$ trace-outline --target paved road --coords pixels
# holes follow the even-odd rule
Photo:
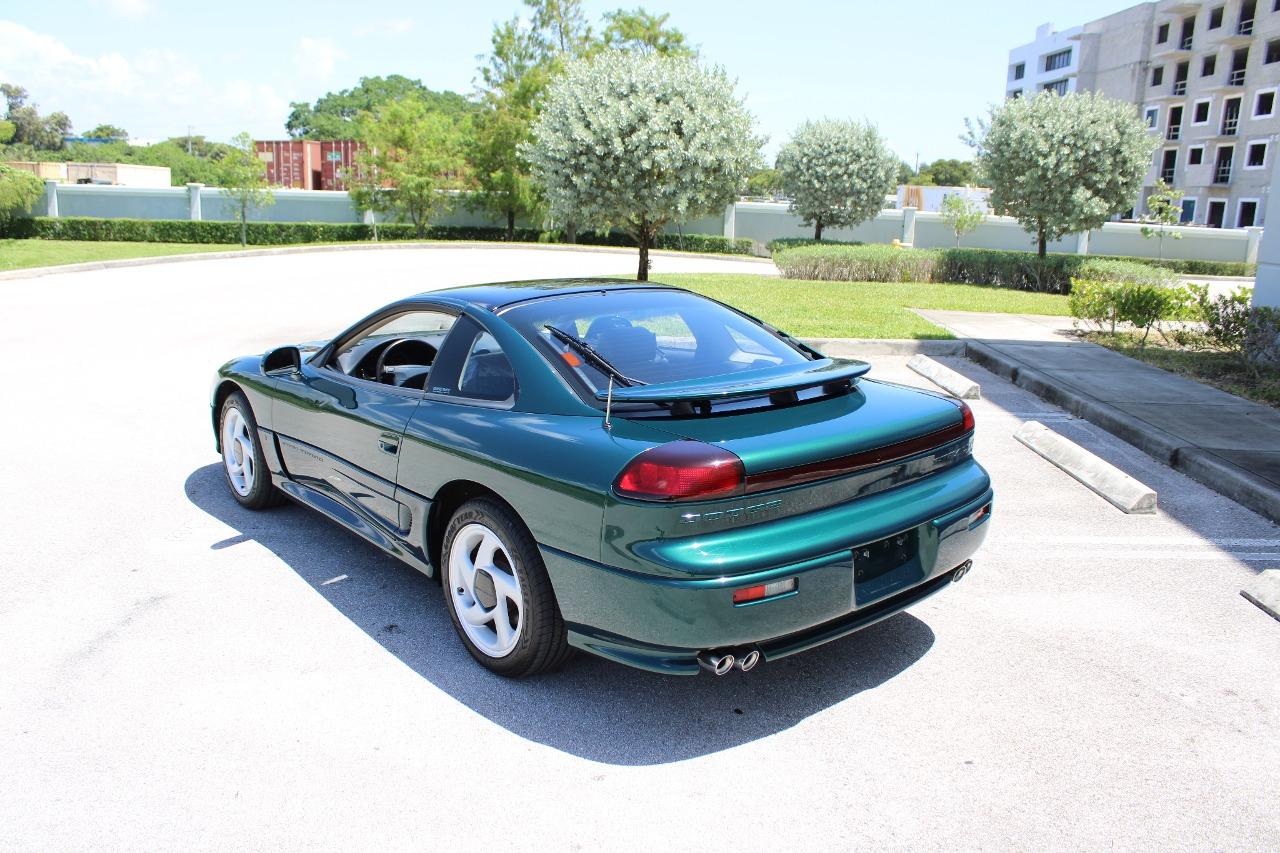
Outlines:
[[[441,250],[204,262],[57,276],[0,286],[0,385],[6,392],[0,427],[0,514],[0,846],[19,850],[299,848],[573,849],[1100,848],[1274,849],[1280,845],[1280,625],[1237,594],[1252,572],[1280,565],[1280,529],[1108,436],[959,359],[947,363],[983,382],[977,450],[998,483],[997,519],[974,572],[943,594],[862,634],[740,677],[668,679],[581,657],[553,676],[512,684],[484,674],[458,647],[435,585],[297,506],[259,515],[242,511],[225,493],[210,442],[206,392],[211,369],[227,356],[284,339],[324,335],[393,296],[458,281],[628,270],[630,256]],[[1127,518],[1009,437],[1030,416],[1064,432],[1160,490],[1160,515]],[[922,383],[898,358],[876,358],[875,374]],[[656,272],[720,262],[658,260]]]

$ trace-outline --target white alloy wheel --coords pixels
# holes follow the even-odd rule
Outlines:
[[[448,559],[450,591],[454,608],[462,627],[474,646],[489,657],[500,658],[510,653],[519,641],[523,626],[523,606],[520,580],[505,546],[491,529],[481,523],[469,523],[454,536]]]
[[[255,467],[255,449],[248,421],[237,406],[232,406],[226,409],[222,430],[222,450],[225,469],[232,488],[243,497],[247,497],[253,489],[256,472]]]

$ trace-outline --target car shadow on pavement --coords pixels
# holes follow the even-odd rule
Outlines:
[[[819,649],[762,665],[747,675],[736,672],[722,678],[665,676],[633,669],[579,652],[560,671],[516,682],[492,675],[469,657],[450,622],[438,583],[314,512],[292,503],[261,514],[244,509],[231,498],[218,463],[192,471],[184,488],[191,503],[238,532],[208,546],[218,551],[251,540],[269,549],[336,609],[406,665],[466,706],[519,736],[590,760],[622,765],[664,764],[724,750],[786,730],[820,711],[880,685],[907,669],[927,653],[936,638],[927,624],[905,612]]]

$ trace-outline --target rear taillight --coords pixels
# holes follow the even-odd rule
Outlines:
[[[968,405],[962,401],[957,401],[960,408],[962,416],[962,426],[965,432],[975,430],[975,419],[972,411]]]
[[[743,494],[745,487],[745,472],[741,460],[734,454],[706,443],[690,440],[678,440],[645,451],[630,461],[615,481],[614,491],[621,496],[645,500],[664,501],[681,501],[719,498]]]

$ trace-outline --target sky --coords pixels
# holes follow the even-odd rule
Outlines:
[[[226,0],[213,4],[159,0],[0,0],[0,81],[23,85],[43,112],[65,111],[79,132],[107,122],[125,128],[134,139],[156,140],[192,132],[223,141],[243,130],[260,139],[282,138],[291,100],[312,102],[326,91],[353,87],[361,76],[403,74],[434,88],[474,93],[478,56],[487,52],[493,24],[522,12],[521,0],[330,2],[245,2]],[[641,4],[651,12],[665,12],[700,50],[703,61],[725,67],[764,135],[769,160],[803,120],[827,117],[865,119],[876,125],[901,158],[912,164],[942,157],[968,158],[970,151],[960,140],[965,118],[980,115],[1003,96],[1008,49],[1033,40],[1035,28],[1046,21],[1064,29],[1133,5],[1125,0],[993,0],[886,2],[823,0],[583,0],[593,22],[607,10]]]

